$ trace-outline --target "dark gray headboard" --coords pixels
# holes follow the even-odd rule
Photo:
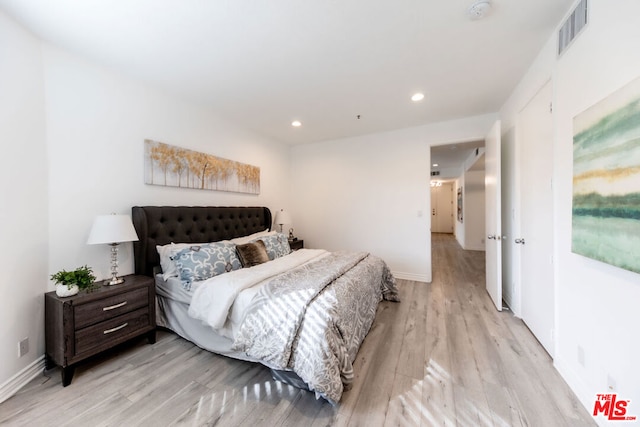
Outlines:
[[[132,220],[140,241],[134,243],[135,273],[148,276],[153,276],[153,269],[160,264],[156,246],[172,243],[198,243],[219,241],[244,236],[271,228],[272,218],[270,210],[266,207],[199,207],[177,206],[137,206],[132,208]]]

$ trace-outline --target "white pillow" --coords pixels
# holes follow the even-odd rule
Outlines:
[[[276,231],[271,231],[271,232],[267,229],[264,230],[247,236],[231,239],[231,242],[237,245],[245,244],[250,243],[262,237],[273,235],[277,233]]]
[[[156,246],[156,248],[160,257],[160,262],[162,270],[162,276],[165,281],[172,277],[179,277],[179,273],[176,264],[171,258],[181,250],[188,247],[200,245],[202,243],[171,243],[163,246]]]

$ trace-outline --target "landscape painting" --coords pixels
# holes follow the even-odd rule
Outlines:
[[[458,187],[457,192],[457,218],[460,223],[464,222],[463,221],[463,202],[462,191],[462,187]]]
[[[151,140],[144,140],[145,184],[211,190],[256,194],[260,194],[260,168],[246,164],[183,148]]]
[[[572,252],[635,272],[640,273],[640,78],[632,82],[574,118],[573,167]]]

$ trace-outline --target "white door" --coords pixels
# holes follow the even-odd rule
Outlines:
[[[520,151],[521,195],[521,217],[519,244],[514,242],[521,252],[521,272],[520,276],[521,314],[523,320],[549,354],[553,356],[554,303],[553,248],[553,196],[552,192],[553,154],[553,123],[551,109],[552,89],[550,81],[541,89],[519,114],[517,125],[518,147]]]
[[[441,183],[441,185],[436,187],[431,187],[432,211],[432,232],[443,233],[453,233],[453,183]]]
[[[434,186],[430,187],[431,201],[431,232],[439,233],[438,212],[438,187]]]
[[[502,261],[501,246],[502,242],[501,227],[501,154],[500,138],[501,124],[499,120],[494,123],[485,140],[485,205],[486,215],[485,219],[487,236],[486,245],[486,288],[498,311],[502,311]]]

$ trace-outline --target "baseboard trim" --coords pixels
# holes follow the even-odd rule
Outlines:
[[[416,281],[420,282],[429,283],[431,282],[431,279],[426,275],[412,273],[408,273],[400,272],[393,271],[392,273],[395,278],[405,280]]]
[[[561,357],[556,356],[554,360],[554,366],[559,373],[575,394],[578,399],[590,414],[593,409],[595,394],[588,393],[588,388],[586,383],[582,379]],[[594,419],[599,425],[603,425],[595,418]],[[607,392],[604,389],[602,393]]]
[[[464,250],[479,251],[485,252],[486,251],[486,247],[483,245],[467,245],[463,247]]]
[[[504,292],[504,287],[503,290],[502,297],[507,306],[510,308],[511,312],[515,314],[512,295],[508,292]]]
[[[42,373],[45,367],[45,356],[43,355],[37,359],[0,386],[0,403],[1,403],[8,399],[18,392],[23,387],[36,377]]]

